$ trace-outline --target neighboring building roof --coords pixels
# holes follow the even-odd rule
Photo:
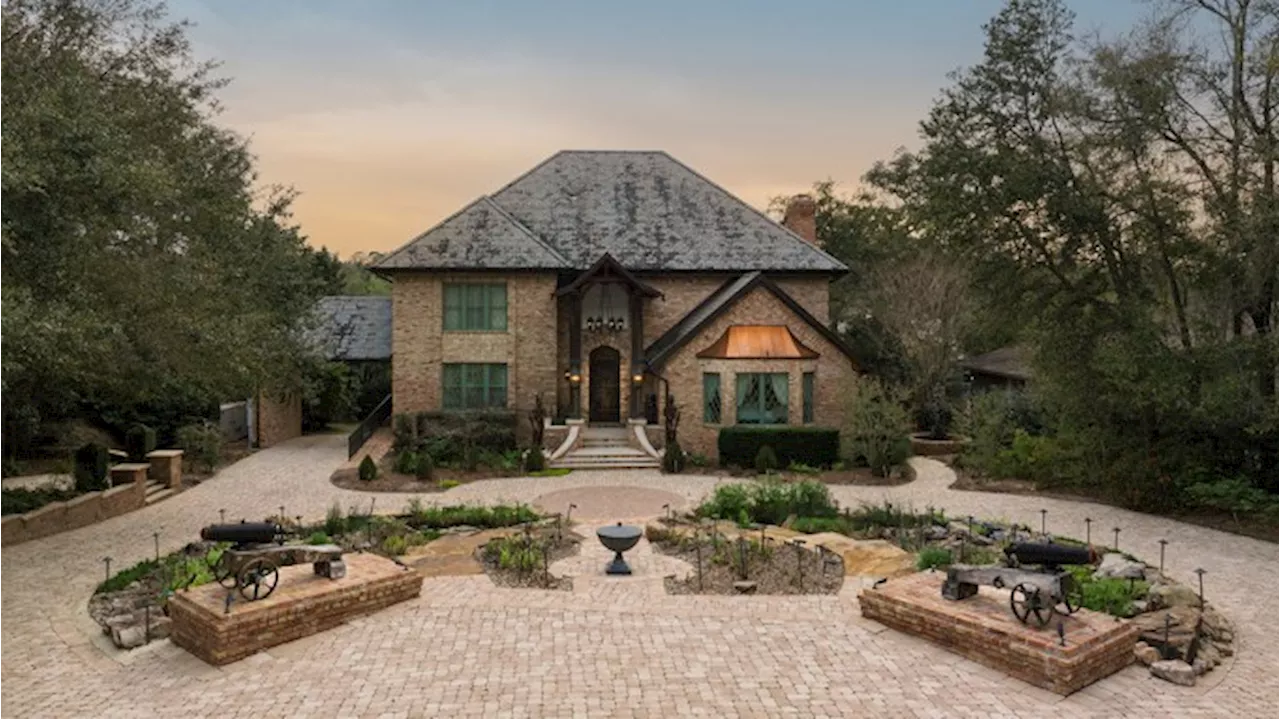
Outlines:
[[[728,328],[717,341],[705,349],[697,353],[697,358],[710,359],[813,359],[819,356],[817,352],[806,346],[792,334],[788,327],[780,325],[736,325]]]
[[[972,373],[1022,381],[1030,381],[1034,376],[1028,360],[1028,352],[1024,347],[1014,345],[1005,347],[980,355],[969,358],[960,362],[961,367]]]
[[[310,335],[312,340],[329,359],[351,361],[389,359],[392,355],[392,307],[391,296],[328,296],[320,299],[314,310],[317,322]]]
[[[645,360],[652,366],[661,365],[677,350],[696,337],[705,326],[729,309],[732,305],[758,287],[769,291],[794,313],[835,346],[852,361],[855,360],[853,352],[838,335],[815,317],[780,287],[761,272],[757,271],[745,274],[728,281],[692,310],[645,350]]]
[[[846,272],[845,265],[662,151],[560,151],[501,189],[419,236],[376,265],[377,270],[424,269],[587,269],[606,252],[631,271],[703,271]],[[495,208],[480,219],[469,216],[485,199]],[[497,212],[503,221],[488,216]]]
[[[568,261],[504,211],[488,197],[481,197],[475,201],[375,264],[373,268],[377,270],[420,269],[573,269]]]

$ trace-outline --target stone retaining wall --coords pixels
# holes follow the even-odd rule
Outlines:
[[[224,612],[225,590],[214,583],[174,595],[168,604],[172,625],[171,641],[208,663],[217,666],[234,662],[271,647],[331,629],[352,619],[418,596],[421,590],[422,575],[376,555],[350,554],[344,557],[348,574],[344,579],[331,580],[315,576],[309,564],[280,569],[280,584],[272,596],[257,602],[243,601],[238,594],[229,614]]]
[[[102,491],[86,493],[64,502],[54,502],[22,515],[9,516],[0,521],[0,543],[9,546],[82,527],[138,509],[145,505],[146,482],[133,482]]]

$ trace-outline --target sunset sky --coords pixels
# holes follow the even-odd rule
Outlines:
[[[311,241],[341,253],[390,250],[560,149],[662,149],[754,204],[763,208],[771,197],[805,190],[817,179],[832,178],[851,188],[872,164],[916,143],[917,126],[952,70],[981,59],[981,25],[1002,7],[998,0],[795,0],[789,3],[748,0],[591,0],[485,1],[173,0],[170,15],[195,22],[191,34],[198,57],[219,60],[231,85],[222,92],[222,122],[251,139],[264,183],[290,184],[300,192],[295,218]],[[1121,32],[1147,13],[1147,6],[1127,0],[1076,0],[1077,31]]]

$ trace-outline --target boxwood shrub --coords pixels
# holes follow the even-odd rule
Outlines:
[[[516,412],[497,410],[480,411],[424,412],[398,415],[393,422],[395,437],[394,449],[398,452],[412,451],[418,454],[429,453],[437,465],[453,462],[467,463],[468,447],[474,453],[485,451],[501,453],[517,449],[516,434],[518,419]]]
[[[719,433],[718,448],[720,464],[744,467],[754,467],[761,448],[765,446],[771,446],[779,466],[785,467],[795,462],[817,467],[829,467],[839,459],[840,433],[836,428],[816,427],[736,425],[722,428]]]

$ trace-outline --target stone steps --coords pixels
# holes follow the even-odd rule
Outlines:
[[[660,466],[658,460],[641,451],[627,448],[613,450],[595,451],[584,449],[572,452],[552,463],[552,467],[579,469],[619,469],[656,468]]]
[[[146,505],[150,505],[163,500],[175,494],[174,490],[167,487],[156,481],[152,480],[147,482],[146,488],[145,501]]]

